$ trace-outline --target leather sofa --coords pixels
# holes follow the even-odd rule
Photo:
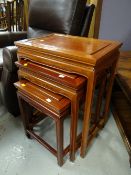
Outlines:
[[[14,87],[13,83],[17,81],[18,77],[17,76],[17,68],[14,63],[17,59],[17,47],[13,46],[14,42],[14,41],[23,39],[28,38],[37,37],[42,35],[46,35],[52,33],[60,33],[73,35],[84,36],[88,36],[88,34],[93,13],[95,7],[92,3],[92,5],[87,5],[86,2],[88,0],[61,0],[63,1],[55,0],[31,0],[30,3],[29,8],[29,12],[28,31],[26,32],[16,32],[12,33],[10,32],[0,33],[0,48],[6,47],[3,50],[3,62],[0,63],[2,72],[1,83],[1,89],[3,102],[9,112],[15,116],[19,115],[19,108],[17,100],[16,91],[15,87]]]

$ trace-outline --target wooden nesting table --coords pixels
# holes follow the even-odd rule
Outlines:
[[[113,82],[115,74],[116,65],[119,55],[119,49],[122,43],[111,41],[107,41],[94,39],[71,36],[67,35],[56,34],[52,34],[47,36],[38,38],[30,39],[19,41],[15,43],[18,48],[18,61],[25,60],[29,60],[37,64],[42,65],[59,70],[69,73],[77,74],[86,77],[87,81],[85,93],[85,101],[84,116],[82,133],[81,146],[81,157],[84,157],[86,154],[86,149],[92,139],[104,125],[107,121],[111,94]],[[97,121],[94,129],[91,135],[89,131],[90,126],[91,112],[92,105],[94,92],[97,87],[99,89],[98,93],[96,109],[95,116]],[[75,156],[76,144],[75,146],[76,141],[77,123],[77,117],[71,119],[74,124],[70,127],[73,127],[72,133],[72,137],[73,141],[72,146],[73,153],[71,159],[74,160]],[[102,106],[103,96],[105,97],[104,103]]]

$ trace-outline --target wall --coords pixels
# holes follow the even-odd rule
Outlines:
[[[114,40],[118,40],[123,42],[122,50],[131,50],[131,0],[103,0],[102,12],[101,16],[100,29],[99,34],[99,38],[106,39]]]

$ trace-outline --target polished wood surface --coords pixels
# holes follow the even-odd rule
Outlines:
[[[29,97],[32,98],[37,101],[42,105],[43,103],[43,106],[48,108],[48,107],[53,111],[57,113],[59,112],[59,115],[68,108],[69,108],[70,104],[70,102],[67,98],[63,98],[63,97],[57,94],[55,94],[47,90],[34,85],[29,82],[25,80],[22,80],[22,81],[14,83],[14,84],[17,88],[17,89],[21,90],[24,94],[28,94]]]
[[[53,92],[64,96],[71,100],[71,122],[70,143],[71,147],[70,152],[70,158],[73,162],[74,158],[76,157],[72,156],[73,155],[74,155],[76,151],[79,146],[80,145],[76,146],[77,129],[78,111],[79,113],[80,100],[81,102],[83,98],[84,99],[85,88],[86,82],[84,77],[73,75],[75,74],[70,74],[70,76],[66,73],[63,75],[67,75],[70,77],[75,80],[76,79],[76,81],[73,81],[73,87],[76,87],[74,88],[73,89],[71,85],[69,88],[69,81],[67,84],[64,79],[64,82],[62,77],[62,79],[61,82],[54,80],[55,77],[53,76],[49,79],[50,75],[49,73],[48,75],[46,71],[46,75],[47,76],[41,76],[41,71],[36,71],[36,69],[28,69],[28,66],[21,66],[21,61],[20,61],[16,63],[19,68],[18,74],[19,78],[20,79],[24,78],[24,79],[28,80],[34,84],[49,90]],[[59,75],[63,72],[59,71],[55,71],[60,74]],[[49,68],[48,70],[55,72],[54,71],[54,70]],[[42,70],[46,68],[44,66]],[[78,87],[82,87],[80,88],[78,90]],[[37,65],[35,64],[35,66],[39,66]],[[31,61],[30,64],[32,64]],[[55,74],[50,74],[53,75]],[[62,85],[64,84],[65,86]],[[75,78],[77,77],[77,79]],[[73,150],[72,148],[73,146]],[[73,158],[71,157],[75,157]]]
[[[45,88],[48,89],[53,92],[58,94],[63,95],[71,100],[71,116],[72,120],[71,123],[71,127],[70,146],[71,144],[70,158],[73,162],[75,158],[75,156],[74,155],[77,149],[75,149],[80,147],[78,146],[76,146],[77,130],[77,124],[79,108],[81,99],[84,99],[85,88],[87,81],[86,83],[86,78],[83,77],[75,74],[71,74],[53,69],[43,66],[36,64],[28,60],[26,60],[20,59],[22,60],[16,62],[16,64],[19,68],[18,74],[20,79],[23,78],[28,80],[33,83],[37,85]],[[73,150],[72,148],[73,146]]]
[[[119,48],[122,44],[118,42],[99,40],[87,38],[76,37],[65,35],[52,34],[46,37],[42,37],[40,38],[20,41],[15,43],[18,47],[18,57],[19,61],[26,59],[38,64],[64,71],[64,72],[73,73],[84,76],[88,81],[87,86],[86,84],[85,101],[84,117],[82,133],[81,152],[81,157],[85,157],[89,139],[89,132],[91,115],[91,111],[93,99],[94,92],[96,85],[97,77],[104,72],[105,74],[102,79],[105,79],[105,76],[108,77],[108,82],[106,85],[106,92],[105,103],[103,112],[102,117],[104,122],[103,124],[107,121],[111,94],[113,82],[114,79],[116,66],[119,55]],[[77,117],[72,119],[73,126],[74,130],[72,135],[71,140],[73,140],[73,147],[72,145],[73,154],[70,159],[74,160],[75,156],[75,140],[77,128]],[[77,111],[78,106],[79,105],[73,102],[76,102],[76,100],[72,100],[71,105],[74,104],[73,113]],[[101,95],[101,89],[100,92],[98,103],[102,100]],[[96,131],[92,138],[94,138],[97,133]],[[99,109],[97,113],[99,115]],[[100,105],[96,105],[99,107]],[[99,123],[98,126],[99,128]]]
[[[101,56],[105,56],[105,53],[108,52],[112,52],[112,50],[119,48],[121,44],[116,42],[99,40],[94,39],[90,38],[78,37],[66,35],[54,34],[52,34],[45,37],[41,37],[36,39],[31,39],[15,42],[15,45],[19,46],[20,48],[19,52],[22,52],[22,47],[24,47],[24,51],[26,48],[29,52],[30,48],[33,52],[38,51],[44,55],[45,52],[47,54],[45,55],[54,56],[64,56],[63,60],[69,60],[73,62],[83,63],[87,65],[94,65],[104,59],[106,59]],[[37,60],[34,57],[34,61],[40,61],[39,62],[40,64],[42,60],[39,58],[37,58]],[[102,49],[102,53],[101,51]]]
[[[50,79],[56,82],[58,82],[66,86],[71,87],[76,90],[78,90],[84,86],[86,82],[86,78],[83,77],[75,74],[69,74],[65,72],[56,70],[54,69],[49,68],[45,66],[40,66],[42,65],[35,64],[32,62],[28,60],[19,60],[21,61],[17,61],[16,64],[19,68],[21,70],[23,69],[27,71],[29,70],[35,72],[33,73],[37,72],[39,75],[39,76],[44,78],[45,77]]]
[[[17,92],[19,103],[20,109],[22,116],[26,135],[30,138],[31,137],[35,138],[35,139],[57,157],[58,165],[61,166],[63,165],[63,158],[65,154],[69,151],[69,144],[64,150],[63,141],[63,120],[67,115],[70,111],[70,100],[66,98],[59,95],[57,95],[49,91],[39,87],[25,80],[20,81],[14,84],[18,90]],[[57,150],[56,150],[44,140],[43,139],[40,135],[33,130],[33,124],[32,124],[30,119],[31,119],[33,114],[32,110],[32,106],[33,107],[44,114],[45,114],[53,119],[54,119],[56,126],[56,134],[57,146]]]

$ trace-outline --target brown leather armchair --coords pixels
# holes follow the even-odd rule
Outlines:
[[[17,76],[17,69],[14,63],[17,59],[17,49],[15,46],[11,46],[9,45],[13,45],[14,41],[26,38],[36,37],[42,35],[46,35],[52,33],[59,33],[75,35],[84,36],[88,36],[88,34],[93,13],[95,7],[93,4],[88,6],[86,3],[87,0],[61,0],[63,1],[55,0],[32,0],[30,1],[29,10],[29,15],[28,32],[1,33],[0,34],[0,47],[5,47],[4,49],[3,50],[3,63],[1,62],[2,73],[1,84],[1,89],[3,98],[3,102],[9,112],[15,116],[19,115],[19,110],[16,93],[16,90],[13,84],[13,83],[17,81],[18,77]],[[4,46],[8,46],[10,47],[6,47]]]

